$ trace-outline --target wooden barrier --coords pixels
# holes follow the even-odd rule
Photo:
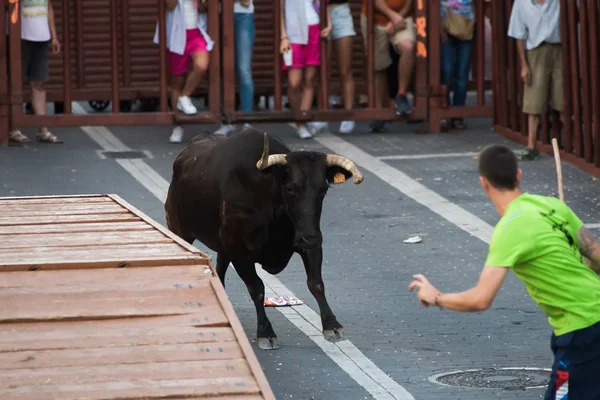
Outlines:
[[[90,196],[0,198],[0,207],[5,213],[0,219],[0,335],[0,397],[4,400],[31,399],[124,399],[168,398],[275,399],[271,389],[208,257],[149,218],[117,196]]]

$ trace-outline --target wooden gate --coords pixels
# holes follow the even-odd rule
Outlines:
[[[561,156],[566,160],[596,175],[600,174],[600,93],[599,83],[600,79],[600,26],[599,22],[600,2],[596,0],[581,0],[575,1],[561,0],[561,38],[563,53],[564,127],[559,115],[553,112],[547,112],[542,116],[537,142],[541,151],[552,154],[551,138],[556,138],[561,148]],[[508,24],[514,0],[500,0],[493,3],[494,49],[494,102],[496,106],[494,116],[494,127],[496,131],[509,138],[523,144],[527,144],[527,116],[522,112],[523,84],[519,73],[520,69],[515,40],[506,36]]]

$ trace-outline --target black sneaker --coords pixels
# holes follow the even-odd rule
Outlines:
[[[405,95],[401,95],[399,94],[396,98],[396,114],[399,115],[406,115],[411,114],[412,109],[407,97]]]
[[[518,156],[520,161],[531,161],[536,159],[540,156],[540,152],[537,148],[531,149],[528,148],[525,150]]]

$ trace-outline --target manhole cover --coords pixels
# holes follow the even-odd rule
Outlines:
[[[462,371],[457,371],[435,375],[429,378],[431,382],[449,386],[496,389],[513,390],[520,390],[534,388],[546,387],[549,382],[551,371],[547,369],[535,368],[489,368],[487,369],[477,369]]]
[[[143,159],[148,158],[145,152],[141,151],[105,151],[101,153],[106,157],[114,159]]]

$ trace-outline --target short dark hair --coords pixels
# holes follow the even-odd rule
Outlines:
[[[515,190],[518,186],[518,182],[517,178],[518,166],[517,158],[513,151],[505,146],[496,144],[486,147],[480,154],[478,167],[480,175],[486,178],[495,189],[506,190]]]

